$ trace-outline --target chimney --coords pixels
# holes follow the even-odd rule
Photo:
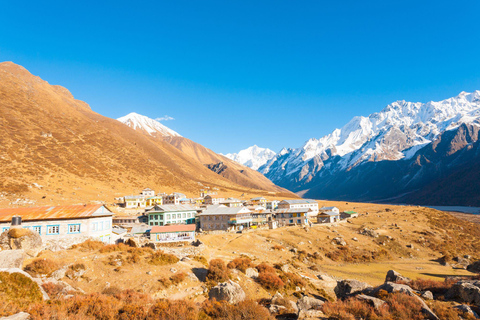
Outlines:
[[[11,225],[12,229],[14,227],[21,227],[22,221],[22,220],[21,216],[13,216],[12,218]]]

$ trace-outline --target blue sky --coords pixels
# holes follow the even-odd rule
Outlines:
[[[278,151],[283,147],[300,147],[308,138],[320,137],[345,124],[354,116],[376,112],[395,100],[422,101],[439,100],[456,95],[460,92],[480,89],[480,1],[276,1],[3,1],[0,13],[0,60],[18,63],[50,83],[65,86],[78,98],[89,103],[93,110],[114,119],[133,111],[155,118],[167,115],[176,119],[163,122],[181,134],[218,152],[234,152],[254,144]]]

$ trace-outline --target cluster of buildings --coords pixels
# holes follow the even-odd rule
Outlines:
[[[114,243],[130,237],[141,237],[152,242],[163,243],[195,240],[195,233],[199,231],[239,231],[263,227],[272,229],[291,225],[310,226],[315,223],[334,223],[344,219],[357,216],[357,212],[351,211],[340,212],[336,207],[319,207],[317,201],[308,199],[286,200],[268,200],[263,197],[258,197],[247,200],[241,200],[233,198],[219,198],[214,194],[202,191],[200,198],[189,199],[183,193],[158,194],[147,188],[138,195],[125,196],[121,198],[124,209],[135,209],[136,215],[116,215],[102,204],[89,205],[50,206],[29,208],[0,209],[0,232],[8,231],[14,219],[20,219],[22,227],[37,232],[44,242],[60,241],[72,244],[94,238],[107,243]]]

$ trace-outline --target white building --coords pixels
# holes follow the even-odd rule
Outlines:
[[[309,217],[312,210],[309,208],[290,208],[286,209],[277,209],[275,212],[275,217],[277,222],[279,226],[303,225],[311,225],[312,222]]]
[[[206,195],[204,199],[204,204],[207,205],[217,205],[224,201],[225,199],[223,198],[213,197],[210,195]]]
[[[252,224],[252,218],[251,211],[244,207],[229,207],[222,205],[213,205],[198,215],[200,226],[204,231],[215,230],[242,230],[245,228],[249,228]]]
[[[194,241],[195,237],[196,224],[189,224],[187,225],[180,225],[158,226],[154,226],[150,231],[150,240],[154,242],[165,243],[175,242]]]
[[[124,204],[125,208],[129,209],[140,208],[146,208],[146,201],[147,197],[143,195],[130,195],[124,197]]]
[[[280,201],[276,200],[270,200],[272,201],[267,201],[266,204],[266,209],[271,210],[276,210]]]
[[[151,197],[155,196],[155,191],[149,188],[146,188],[142,190],[141,195],[145,196],[146,197]]]
[[[59,240],[72,244],[82,242],[89,238],[97,239],[106,243],[111,243],[112,225],[112,213],[109,209],[102,205],[80,205],[52,206],[24,208],[10,208],[0,209],[0,231],[3,232],[9,230],[12,218],[19,215],[22,219],[22,227],[39,233],[43,241],[46,243]]]
[[[276,209],[300,209],[307,208],[311,210],[312,211],[308,211],[308,216],[309,218],[316,217],[319,211],[318,207],[318,203],[314,200],[306,199],[302,199],[300,200],[282,200],[282,201],[278,203],[278,208]]]

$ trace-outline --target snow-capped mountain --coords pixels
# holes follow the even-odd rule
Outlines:
[[[132,112],[125,116],[118,118],[117,120],[127,125],[136,130],[141,130],[153,136],[173,137],[177,136],[181,136],[181,135],[157,121],[148,117]]]
[[[239,163],[249,167],[255,170],[267,163],[270,160],[276,156],[275,152],[267,148],[261,148],[255,145],[243,150],[242,150],[237,153],[230,153],[225,155],[226,157]]]
[[[308,140],[302,147],[294,149],[284,149],[265,165],[259,168],[260,172],[279,185],[297,191],[304,190],[322,182],[320,178],[342,172],[347,172],[365,163],[387,160],[410,160],[421,150],[436,141],[442,133],[456,129],[463,124],[480,126],[480,90],[472,93],[461,92],[458,96],[437,102],[417,103],[398,101],[391,104],[378,113],[374,113],[367,117],[356,117],[340,129],[336,129],[330,134],[321,138]]]

